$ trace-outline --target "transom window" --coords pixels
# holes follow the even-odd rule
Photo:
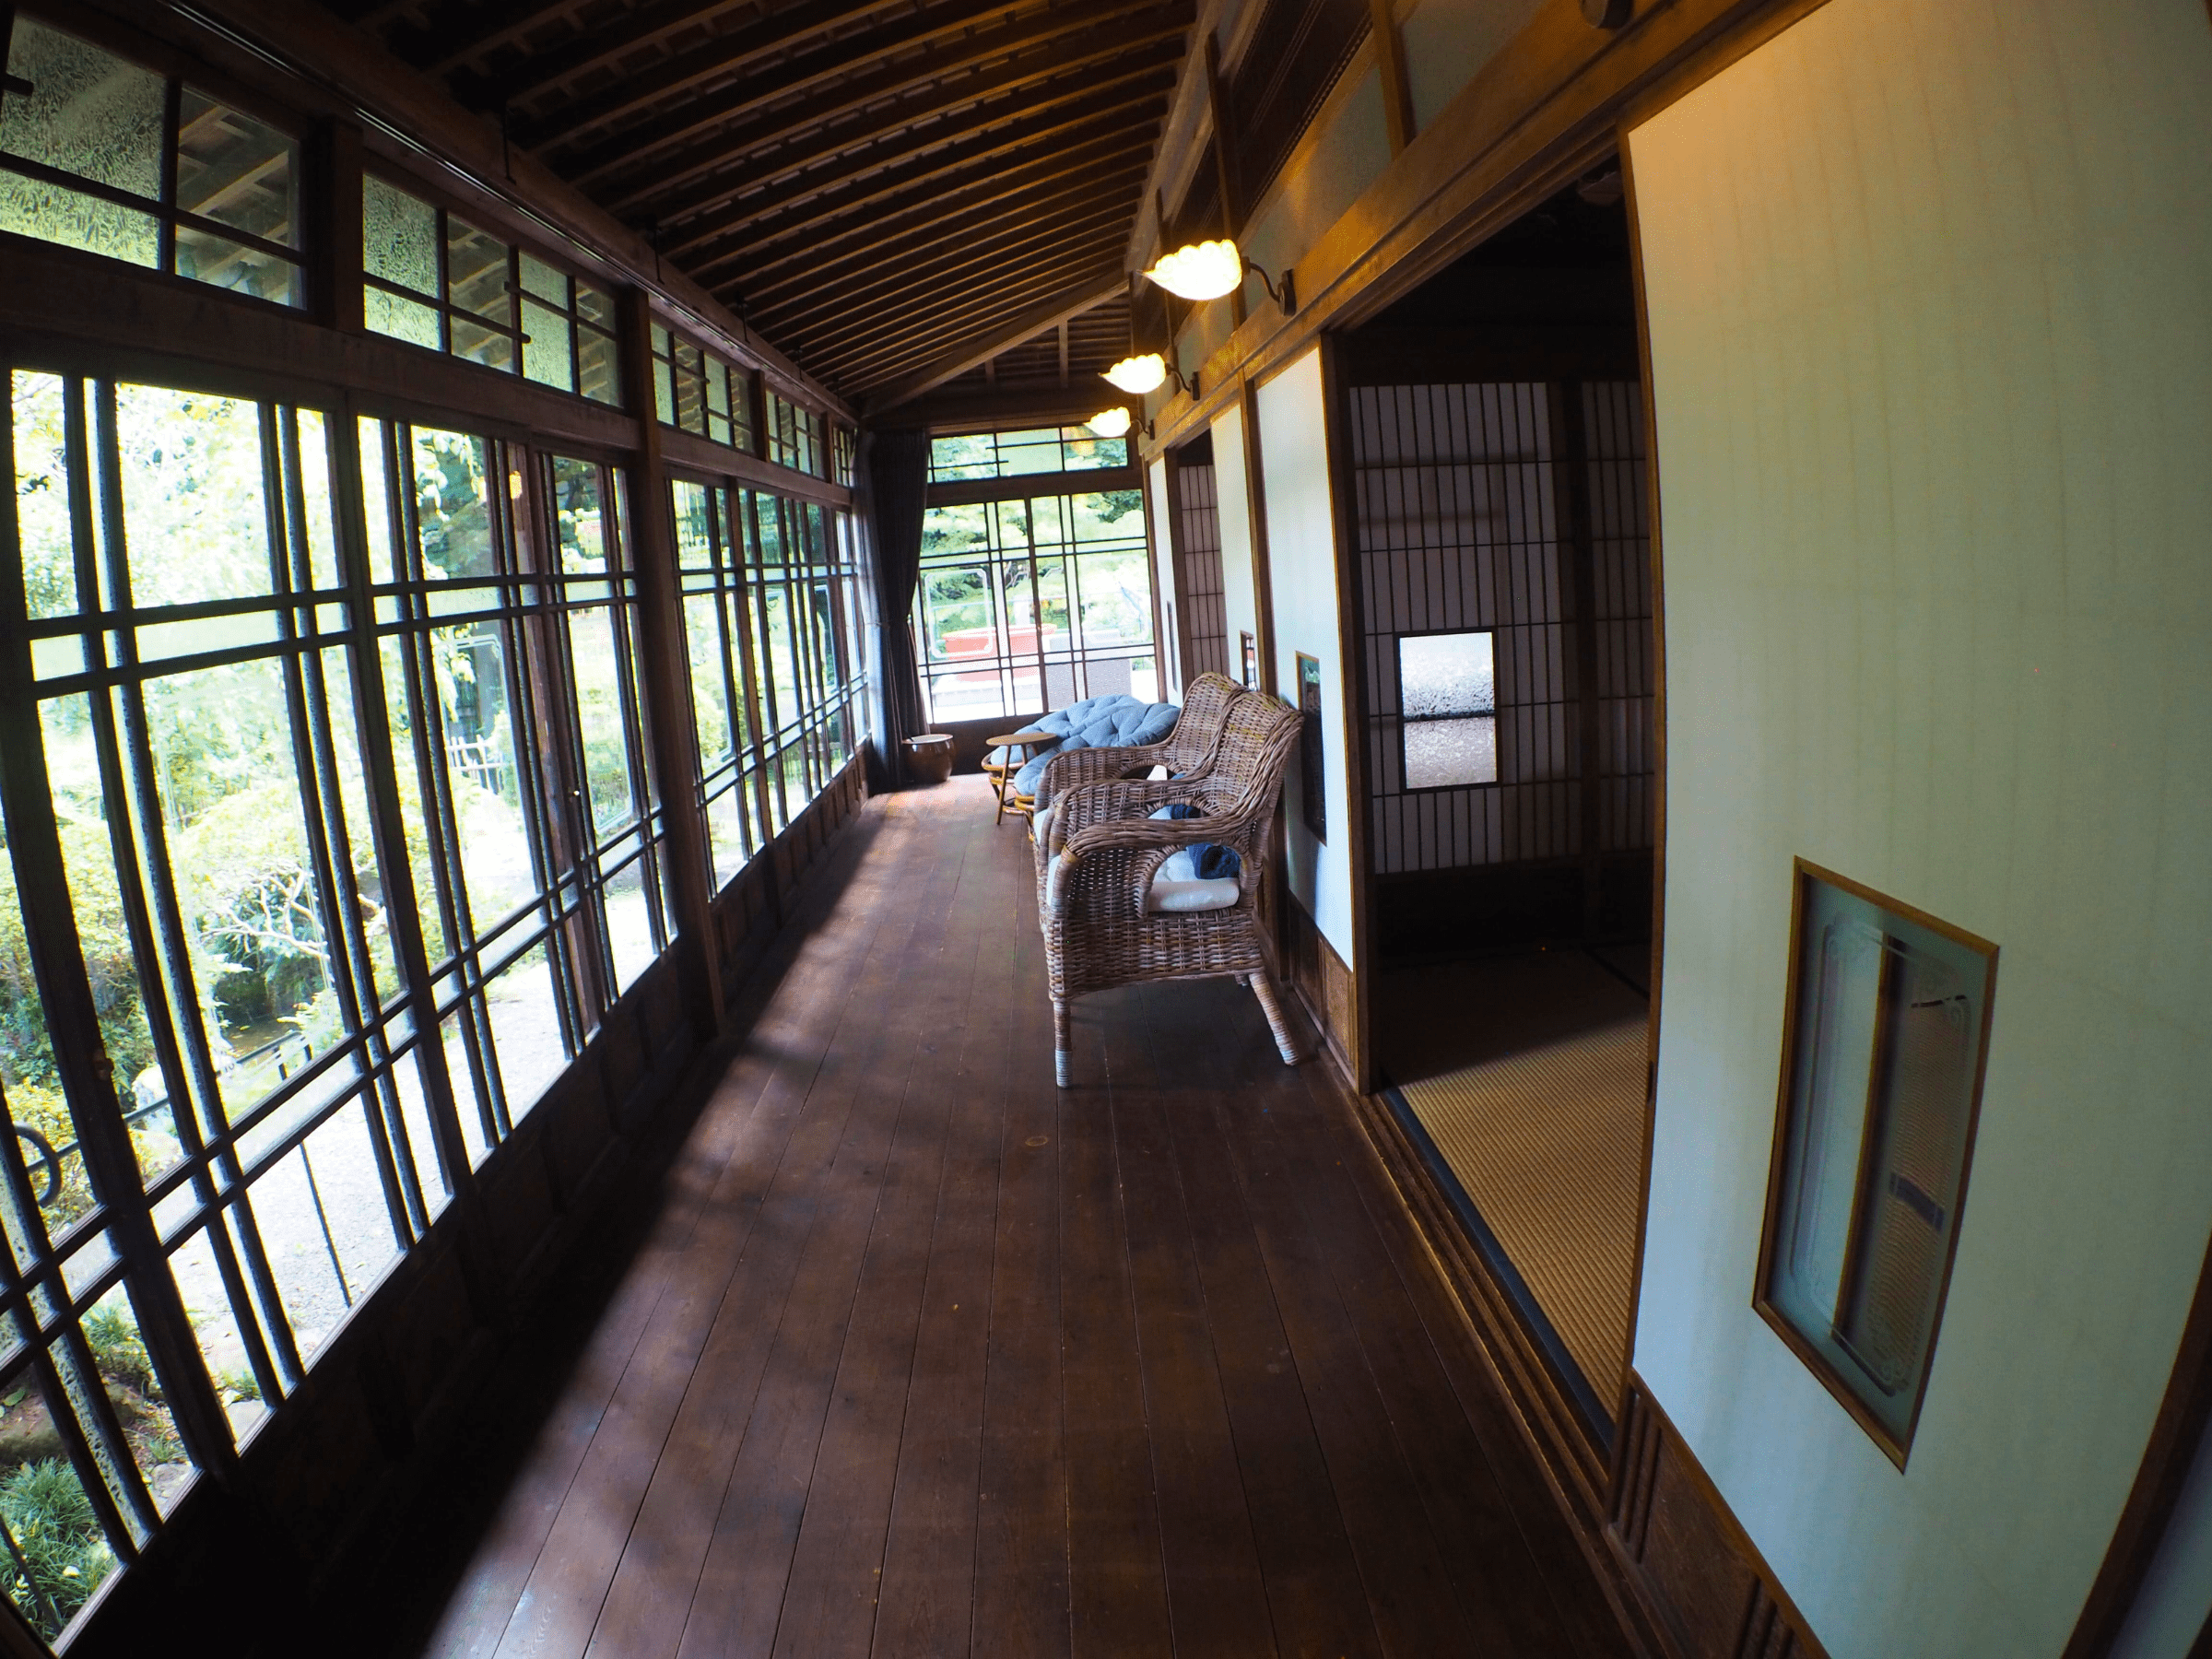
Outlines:
[[[607,293],[373,173],[363,178],[364,318],[369,330],[615,406],[620,403],[614,303]]]
[[[303,301],[298,206],[300,148],[293,137],[186,83],[162,76],[84,39],[32,18],[17,18],[9,39],[6,71],[16,86],[0,96],[0,228],[290,306]]]
[[[1130,465],[1127,438],[1102,438],[1082,425],[937,437],[932,439],[929,481],[935,483],[1009,477],[1032,474],[1120,468]]]
[[[657,418],[662,422],[748,452],[754,448],[751,406],[751,375],[657,323],[652,328]]]

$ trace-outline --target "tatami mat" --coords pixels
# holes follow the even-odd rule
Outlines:
[[[1431,975],[1421,999],[1446,1028],[1425,1032],[1423,1076],[1398,1088],[1600,1400],[1611,1404],[1629,1354],[1646,1067],[1646,1024],[1642,1000],[1587,959],[1553,951],[1541,958],[1446,969],[1443,985]],[[1453,1026],[1474,1063],[1448,1069],[1434,1064],[1441,1044]],[[1515,1049],[1510,1040],[1516,1028],[1526,1041]]]

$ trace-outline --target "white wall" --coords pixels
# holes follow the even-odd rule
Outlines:
[[[1146,490],[1150,543],[1150,572],[1157,602],[1159,635],[1156,642],[1157,682],[1161,699],[1180,702],[1182,686],[1180,636],[1184,624],[1175,602],[1171,523],[1173,510],[1167,485],[1165,458],[1155,458],[1146,468]]]
[[[1427,129],[1466,83],[1551,0],[1420,0],[1400,23],[1414,125],[1417,133]]]
[[[1244,422],[1241,404],[1230,404],[1212,424],[1211,431],[1216,477],[1225,607],[1229,677],[1241,679],[1241,631],[1258,633],[1252,527],[1247,484]]]
[[[1665,588],[1669,832],[1657,1130],[1636,1365],[1836,1659],[2057,1653],[2099,1567],[2160,1399],[2212,1219],[2212,34],[2203,0],[1835,0],[1636,130],[1630,141],[1652,338]],[[1750,1309],[1776,1088],[1793,853],[1841,871],[2000,944],[1993,1047],[1948,1305],[1910,1465],[1900,1474]]]
[[[1317,842],[1305,825],[1302,810],[1302,758],[1295,755],[1285,782],[1283,809],[1287,829],[1286,871],[1288,886],[1347,966],[1358,971],[1353,944],[1349,817],[1360,806],[1352,799],[1343,735],[1344,680],[1341,658],[1326,417],[1320,352],[1314,348],[1259,387],[1257,400],[1277,656],[1277,684],[1287,701],[1300,699],[1296,654],[1313,656],[1321,665],[1327,843]]]

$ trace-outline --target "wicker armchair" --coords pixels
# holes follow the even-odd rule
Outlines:
[[[1076,748],[1050,756],[1033,801],[1041,810],[1068,790],[1093,782],[1141,775],[1156,766],[1165,766],[1171,774],[1187,776],[1201,772],[1213,761],[1230,707],[1244,688],[1223,676],[1207,671],[1186,687],[1182,714],[1166,739],[1143,747]]]
[[[1078,995],[1131,982],[1232,975],[1253,988],[1286,1065],[1300,1055],[1269,973],[1256,910],[1284,772],[1301,724],[1299,713],[1273,696],[1242,692],[1232,702],[1212,765],[1197,778],[1097,782],[1060,797],[1048,834],[1051,854],[1041,886],[1040,913],[1054,1012],[1056,1079],[1062,1088],[1072,1085],[1069,1006]],[[1221,908],[1162,911],[1152,908],[1154,877],[1171,853],[1197,843],[1226,845],[1240,855],[1233,900]],[[1156,820],[1145,815],[1172,801],[1189,801],[1202,817]]]

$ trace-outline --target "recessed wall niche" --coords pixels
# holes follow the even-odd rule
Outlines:
[[[1901,1469],[1928,1379],[1961,1215],[1990,1030],[1997,947],[1959,928],[1800,859],[1795,861],[1791,947],[1777,1118],[1755,1307]]]

